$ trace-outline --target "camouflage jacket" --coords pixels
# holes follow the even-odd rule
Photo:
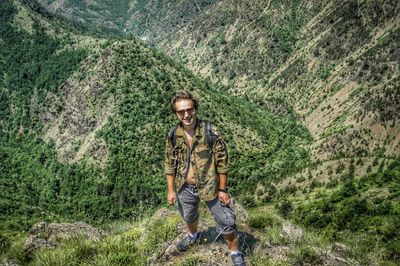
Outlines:
[[[195,178],[198,187],[200,198],[208,201],[213,199],[218,195],[219,181],[219,174],[227,174],[228,170],[228,158],[227,149],[222,139],[213,126],[212,131],[217,137],[210,152],[206,142],[205,122],[197,119],[194,138],[193,136],[193,147],[190,147],[184,133],[184,129],[180,123],[175,131],[176,139],[176,144],[174,148],[167,136],[166,141],[165,166],[165,174],[170,175],[175,175],[175,188],[177,192],[185,182],[186,176],[189,169],[189,163],[192,163]]]

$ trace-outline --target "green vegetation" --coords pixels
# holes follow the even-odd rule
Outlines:
[[[52,104],[46,101],[47,92],[57,93],[58,86],[75,71],[81,60],[85,59],[86,51],[82,49],[70,50],[60,50],[63,46],[60,40],[46,34],[36,20],[33,25],[34,33],[30,34],[13,26],[12,21],[13,16],[17,12],[10,1],[2,1],[0,5],[1,29],[0,55],[1,59],[0,70],[0,95],[1,105],[0,128],[2,132],[0,139],[0,149],[1,181],[2,194],[0,206],[1,229],[28,229],[32,222],[40,219],[51,220],[57,220],[60,209],[54,205],[60,198],[58,192],[74,191],[76,186],[70,187],[71,178],[75,180],[75,174],[84,171],[77,166],[65,166],[58,162],[56,154],[51,145],[44,143],[39,136],[42,126],[40,122],[39,108],[30,103],[34,101],[41,103],[44,110]],[[68,192],[62,195],[66,210],[71,210],[67,203],[72,197]]]
[[[399,30],[396,24],[400,11],[398,6],[392,2],[383,0],[373,2],[291,1],[269,1],[253,0],[249,2],[234,3],[227,1],[202,0],[188,3],[176,1],[167,4],[161,1],[137,1],[126,8],[127,2],[123,1],[114,7],[107,2],[79,3],[68,2],[67,9],[90,25],[117,25],[121,31],[127,29],[126,35],[133,33],[152,45],[162,50],[193,69],[197,73],[217,84],[225,86],[228,91],[259,104],[266,109],[279,114],[293,113],[304,117],[311,127],[315,123],[319,126],[315,133],[327,141],[317,148],[324,157],[330,159],[340,157],[344,154],[348,157],[357,156],[370,156],[373,148],[369,148],[360,132],[365,128],[364,119],[372,119],[386,128],[395,126],[398,119],[398,95],[399,39]],[[324,125],[320,123],[321,119],[330,123],[341,117],[342,113],[348,113],[348,118],[343,125]],[[92,15],[101,13],[99,7],[109,7],[110,13],[104,12],[102,18],[91,19]],[[334,143],[344,139],[351,140],[351,147]],[[355,88],[350,90],[354,82],[364,89],[362,93]],[[386,141],[385,148],[395,145],[392,141]],[[386,155],[393,156],[397,152],[387,151]],[[61,8],[60,13],[72,16]],[[355,128],[348,128],[346,124],[351,124]],[[315,110],[321,110],[320,114],[315,114]],[[46,1],[45,6],[54,1]],[[351,96],[346,100],[347,92]],[[373,141],[380,141],[373,136]],[[361,146],[354,143],[362,142]],[[323,106],[329,106],[328,111]]]
[[[15,27],[12,23],[13,17],[17,11],[9,1],[3,1],[0,5],[0,12],[1,16],[0,21],[1,28],[0,33],[1,38],[0,47],[0,71],[1,75],[0,80],[0,100],[1,107],[0,118],[2,122],[0,127],[9,130],[17,129],[21,127],[27,130],[39,130],[40,125],[37,114],[38,110],[31,106],[30,101],[34,100],[43,104],[45,108],[50,106],[50,103],[46,101],[46,92],[56,92],[59,85],[75,71],[80,62],[86,57],[86,51],[82,49],[70,50],[60,50],[63,47],[62,41],[48,35],[38,22],[34,20],[33,27],[34,33],[31,34]]]
[[[297,226],[295,227],[288,221],[278,215],[276,210],[270,206],[264,206],[250,210],[250,221],[249,225],[253,234],[257,237],[257,248],[246,250],[246,256],[251,265],[290,265],[294,264],[305,265],[318,265],[324,263],[329,263],[329,255],[331,255],[331,250],[332,242],[327,237],[312,230],[308,230]],[[291,233],[287,228],[294,228]]]
[[[63,2],[63,5],[57,7],[53,12],[58,16],[65,18],[76,27],[88,33],[102,36],[106,35],[125,36],[142,36],[151,39],[159,39],[165,36],[167,32],[157,32],[160,34],[155,34],[159,27],[167,27],[169,31],[175,31],[187,23],[191,18],[207,8],[215,2],[215,0],[198,0],[194,2],[182,2],[176,1],[169,3],[162,1],[154,1],[150,2],[141,0],[135,2],[124,0],[116,2],[108,0],[104,1],[94,1],[90,2],[69,0]],[[53,0],[38,0],[43,6],[48,7],[56,1]],[[170,8],[172,3],[175,8]]]
[[[22,137],[6,138],[4,136],[0,139],[2,144],[0,148],[0,164],[2,171],[2,177],[0,180],[0,185],[3,189],[2,196],[0,200],[0,212],[1,230],[7,229],[12,230],[29,230],[33,223],[41,220],[48,221],[57,221],[69,214],[78,219],[82,219],[84,209],[83,202],[77,203],[77,197],[88,192],[88,186],[83,186],[85,183],[90,185],[90,180],[97,176],[95,170],[91,173],[76,165],[62,165],[58,160],[53,147],[44,143],[38,136],[34,139],[30,139]]]
[[[357,242],[359,246],[354,250],[356,259],[368,263],[369,258],[362,258],[362,254],[371,252],[376,253],[379,249],[380,255],[380,259],[384,261],[399,261],[398,250],[400,243],[400,236],[397,229],[400,225],[400,206],[399,202],[400,192],[400,160],[398,159],[388,166],[385,171],[366,175],[358,179],[351,178],[341,184],[330,193],[324,193],[314,200],[305,202],[293,199],[295,207],[290,215],[295,221],[303,224],[308,227],[324,230],[332,239],[336,239],[350,243]],[[348,236],[352,236],[351,238],[347,239]],[[364,239],[367,234],[369,236]]]
[[[171,216],[169,217],[161,218],[150,221],[144,220],[141,224],[137,223],[135,227],[126,231],[113,234],[108,236],[100,242],[86,239],[80,236],[76,236],[68,239],[60,239],[60,246],[56,249],[42,249],[35,252],[33,257],[29,260],[21,256],[22,252],[22,246],[17,245],[5,255],[9,258],[25,265],[79,265],[83,264],[96,265],[145,265],[151,256],[159,256],[162,249],[162,245],[167,242],[171,242],[177,235],[177,224],[180,220],[180,216]]]
[[[103,40],[81,36],[32,1],[25,13],[18,13],[27,6],[19,0],[3,0],[0,7],[0,254],[24,264],[56,265],[79,264],[112,265],[145,264],[149,256],[159,256],[163,251],[163,243],[176,239],[178,217],[148,222],[142,231],[137,222],[165,203],[165,182],[162,169],[165,135],[176,122],[168,107],[170,97],[182,88],[191,91],[201,100],[199,117],[213,121],[227,143],[230,157],[229,185],[233,194],[244,206],[261,208],[268,202],[272,212],[251,213],[250,228],[263,235],[258,241],[262,248],[289,246],[288,260],[277,262],[264,254],[247,252],[255,265],[266,263],[321,264],[332,241],[341,241],[353,247],[345,254],[363,264],[398,263],[400,214],[399,159],[388,165],[388,159],[393,160],[399,151],[395,144],[399,114],[398,66],[400,30],[392,25],[397,18],[396,10],[389,1],[352,3],[288,1],[220,2],[217,6],[213,0],[189,2],[138,1],[102,2],[63,1],[71,19],[87,17],[74,25],[82,32],[104,36],[113,32],[119,34],[126,27],[203,73],[211,75],[208,81],[202,81],[189,70],[161,53],[132,38]],[[117,220],[133,220],[137,228],[109,236],[105,241],[97,243],[78,238],[65,241],[59,249],[38,251],[30,262],[20,254],[27,230],[37,221],[71,221],[85,220],[98,225]],[[306,232],[304,239],[294,240],[282,234],[285,219],[291,219],[316,232]],[[309,133],[295,118],[310,124],[323,120],[314,134],[322,142],[313,151],[318,160],[311,165],[308,147],[313,142]],[[329,180],[319,180],[324,173],[318,168],[324,158],[340,160],[326,170]],[[182,266],[208,262],[202,257],[194,255],[180,260]],[[309,170],[283,188],[279,188],[279,182],[296,174],[307,166]],[[364,167],[368,175],[356,177],[367,156],[375,159]],[[384,137],[376,136],[376,131],[364,125],[383,125]],[[32,23],[32,30],[26,30],[17,17],[22,15]],[[102,143],[103,153],[96,157],[98,143]],[[98,31],[92,30],[92,23],[105,26]],[[209,81],[228,85],[219,89]],[[314,113],[321,106],[322,117]],[[237,94],[240,98],[229,95],[227,91]],[[349,164],[339,159],[351,159]],[[55,2],[43,0],[46,5]]]
[[[265,111],[257,105],[221,92],[211,85],[198,79],[189,71],[162,54],[134,40],[119,40],[97,52],[90,49],[71,49],[77,38],[72,34],[62,40],[43,29],[43,22],[32,13],[31,18],[34,22],[34,33],[27,33],[11,23],[17,11],[10,1],[3,1],[1,5],[2,30],[1,97],[2,103],[0,163],[2,170],[1,186],[4,188],[0,206],[1,230],[27,230],[36,220],[59,221],[71,219],[83,219],[95,222],[128,218],[140,219],[165,202],[165,183],[162,166],[166,133],[177,122],[169,110],[169,100],[175,92],[184,88],[194,92],[201,100],[200,117],[211,120],[220,130],[228,146],[231,159],[231,181],[232,191],[239,199],[244,198],[260,183],[266,186],[275,180],[280,180],[308,163],[309,155],[305,145],[311,140],[306,130],[291,117],[274,115]],[[85,134],[89,134],[93,127],[83,127],[90,122],[76,120],[70,111],[64,90],[74,83],[84,85],[89,79],[98,79],[105,89],[87,98],[79,97],[88,101],[80,104],[91,106],[90,112],[95,112],[97,107],[111,98],[115,99],[110,116],[103,127],[96,131],[95,138],[106,143],[108,154],[104,165],[90,164],[86,157],[82,161],[66,164],[59,161],[59,148],[54,140],[44,143],[41,134],[59,120],[65,121],[58,126],[64,132],[70,132],[71,122]],[[77,152],[84,143],[81,138],[71,140],[71,153]],[[106,69],[106,75],[93,69]],[[99,66],[97,59],[106,58]],[[47,119],[46,113],[51,113],[52,120]],[[83,108],[84,116],[89,110]]]

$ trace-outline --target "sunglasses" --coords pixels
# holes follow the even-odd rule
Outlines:
[[[192,113],[196,110],[195,109],[193,106],[192,108],[190,108],[182,110],[176,111],[176,113],[180,116],[184,116],[187,111],[188,113],[189,114],[194,114]]]

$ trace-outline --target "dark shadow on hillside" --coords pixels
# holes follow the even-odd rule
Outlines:
[[[200,245],[208,245],[214,243],[219,243],[224,244],[226,243],[222,234],[220,234],[215,226],[211,227],[208,227],[208,229],[204,231],[201,231],[201,241]],[[254,235],[244,231],[239,231],[238,233],[239,237],[239,241],[240,249],[243,254],[250,254],[254,246],[259,240],[260,239],[255,238]]]

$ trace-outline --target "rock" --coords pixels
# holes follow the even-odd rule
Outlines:
[[[354,260],[349,258],[343,257],[340,254],[339,256],[332,254],[329,253],[322,257],[323,261],[322,265],[331,266],[331,265],[338,266],[356,265],[360,265],[360,263]]]
[[[350,250],[346,245],[341,243],[335,242],[334,244],[333,242],[332,248],[332,252],[334,252],[343,256],[348,255],[350,251]]]
[[[304,233],[302,229],[298,226],[293,224],[287,223],[283,225],[282,231],[282,235],[287,238],[288,238],[290,242],[297,242],[303,239],[304,235]]]
[[[253,248],[252,252],[254,256],[260,256],[264,257],[271,258],[272,261],[288,261],[289,259],[288,252],[289,254],[290,249],[288,246],[280,245],[264,245],[261,243],[262,244],[258,244]]]
[[[354,265],[358,265],[353,263],[343,258],[331,255],[330,255],[325,258],[324,259],[324,265],[333,265],[337,266]]]
[[[5,258],[6,259],[4,259],[0,262],[0,266],[19,266],[19,264],[15,261],[14,260]]]
[[[23,250],[25,256],[30,257],[34,251],[40,248],[55,248],[57,245],[59,240],[63,239],[67,239],[76,236],[83,236],[93,241],[99,241],[106,235],[104,231],[95,228],[85,223],[80,222],[69,224],[71,223],[51,223],[39,222],[32,226],[33,227],[29,230],[30,235],[25,242]]]
[[[195,265],[225,265],[231,265],[230,251],[222,235],[217,232],[215,223],[209,211],[205,206],[201,206],[199,211],[201,217],[199,221],[198,228],[199,232],[201,232],[201,242],[191,247],[189,251],[180,253],[175,246],[187,235],[187,228],[185,223],[181,220],[177,225],[177,236],[174,240],[166,242],[162,245],[162,251],[163,250],[159,256],[150,256],[147,261],[147,265],[162,265],[164,266],[182,264],[188,263],[192,265],[196,260]],[[249,216],[247,211],[238,203],[233,200],[230,206],[236,214],[236,223],[240,230],[239,235],[241,245],[252,245],[253,240],[248,234],[244,234],[241,230],[245,230],[246,231],[249,226]],[[161,208],[153,215],[152,219],[164,219],[172,216],[179,215],[178,210],[170,208]]]
[[[160,208],[153,214],[152,219],[152,220],[156,219],[155,220],[163,218],[170,217],[178,213],[174,210],[167,208]]]

